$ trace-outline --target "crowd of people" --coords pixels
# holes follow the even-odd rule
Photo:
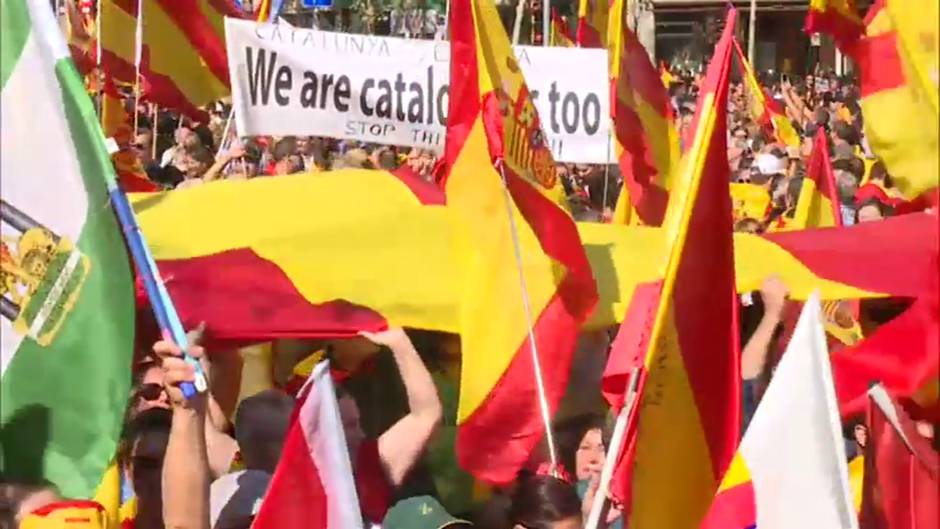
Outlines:
[[[454,407],[442,389],[457,340],[442,334],[393,329],[348,340],[294,341],[273,344],[275,368],[270,387],[238,399],[244,373],[250,369],[245,353],[191,349],[209,378],[210,391],[192,399],[184,398],[179,386],[196,375],[173,344],[162,340],[135,353],[133,384],[118,459],[122,477],[122,499],[136,506],[124,526],[139,529],[247,529],[260,508],[286,438],[296,397],[287,379],[295,364],[315,354],[327,356],[343,373],[338,399],[363,519],[389,529],[471,526],[498,529],[571,529],[581,527],[594,497],[610,436],[609,413],[597,390],[613,332],[585,333],[578,346],[570,387],[553,426],[561,468],[548,468],[542,451],[537,451],[514,483],[473,497],[473,487],[461,488],[462,499],[442,492],[426,455],[442,424],[453,426]],[[851,78],[821,72],[801,78],[782,76],[764,79],[770,95],[783,110],[803,143],[798,147],[784,144],[752,115],[744,83],[732,83],[728,112],[728,159],[733,183],[750,185],[766,194],[766,209],[736,208],[735,230],[754,233],[784,229],[800,194],[817,131],[827,132],[844,225],[876,221],[895,214],[900,198],[886,170],[870,151],[863,133],[858,88]],[[124,147],[134,152],[150,180],[166,190],[178,190],[226,179],[260,178],[352,168],[404,171],[433,182],[437,160],[434,152],[313,137],[237,137],[226,105],[211,108],[207,124],[141,107],[136,133]],[[782,333],[787,305],[787,285],[770,276],[741,309],[742,376],[745,416],[752,414],[785,345]],[[603,222],[610,220],[621,184],[617,167],[557,164],[576,219]],[[7,518],[19,521],[56,498],[56,491],[42,484],[4,484],[1,492]],[[678,75],[669,89],[680,137],[685,137],[692,123],[701,75]],[[846,442],[852,457],[865,442],[864,425],[847,425]],[[603,526],[621,529],[629,515],[612,506]],[[867,331],[885,320],[861,315]],[[920,434],[933,437],[932,425],[923,422]],[[846,306],[837,319],[853,321]],[[388,398],[395,390],[401,388],[403,399]],[[386,369],[363,368],[384,361]],[[441,516],[421,516],[432,511]]]

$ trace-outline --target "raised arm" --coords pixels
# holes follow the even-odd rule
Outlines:
[[[381,435],[378,440],[378,452],[388,478],[393,486],[399,486],[421,455],[427,443],[441,419],[442,407],[434,384],[430,374],[407,336],[401,328],[396,328],[378,333],[360,333],[376,344],[387,346],[391,350],[403,381],[407,396],[410,412]]]
[[[788,293],[786,285],[776,276],[769,276],[763,283],[761,287],[761,295],[764,305],[764,314],[757,328],[748,341],[743,350],[741,364],[742,379],[751,380],[760,376],[765,367],[770,347],[776,327],[781,321],[785,301]]]
[[[160,341],[153,348],[160,360],[165,374],[164,385],[172,405],[172,425],[163,466],[162,484],[163,518],[166,529],[210,529],[209,504],[209,469],[205,435],[207,400],[205,393],[187,400],[178,386],[185,381],[194,381],[194,369],[182,360],[180,349],[168,341]],[[194,347],[189,351],[192,356],[199,358],[205,353],[198,347]]]

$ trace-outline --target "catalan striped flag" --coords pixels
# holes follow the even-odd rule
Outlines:
[[[931,52],[908,53],[907,43],[913,40],[928,48],[932,46],[936,57],[937,34],[936,21],[930,22],[924,31],[911,36],[906,33],[917,30],[917,25],[904,24],[897,26],[887,1],[877,0],[866,16],[865,35],[849,49],[860,70],[861,107],[863,112],[865,134],[873,151],[883,161],[897,188],[911,201],[936,192],[940,181],[940,160],[936,155],[940,145],[938,138],[940,116],[935,105],[937,88],[936,63],[933,64],[933,78],[926,85],[921,82],[920,71],[932,68],[920,57]],[[913,11],[896,19],[904,21],[919,8],[908,7]],[[898,119],[898,116],[917,116],[917,119]]]
[[[858,524],[852,498],[840,421],[829,363],[818,295],[814,295],[804,306],[792,338],[754,415],[700,529],[779,529],[800,527],[857,528]]]
[[[563,17],[553,8],[551,12],[551,45],[563,47],[573,47],[576,45],[569,28],[567,20]]]
[[[600,48],[607,48],[607,29],[609,5],[607,0],[579,0],[578,9],[578,22],[576,32],[576,42],[579,47]]]
[[[468,261],[461,266],[466,273],[459,316],[463,359],[457,419],[457,457],[461,466],[482,481],[501,483],[511,481],[545,431],[540,412],[540,398],[535,369],[541,371],[546,402],[553,414],[564,392],[578,331],[598,301],[592,272],[572,218],[548,196],[557,184],[554,163],[542,132],[538,115],[494,3],[487,0],[455,0],[450,8],[452,94],[450,101],[443,184],[448,206],[464,219]],[[531,350],[538,347],[538,364]]]
[[[854,0],[810,0],[809,7],[805,21],[804,30],[808,33],[830,33],[841,47],[856,41],[864,32],[863,20],[859,14]]]
[[[608,30],[611,113],[614,126],[615,152],[624,182],[614,219],[621,223],[638,222],[647,225],[656,226],[662,223],[669,199],[669,177],[679,157],[679,146],[672,108],[668,95],[647,53],[633,32],[624,24],[626,0],[612,0]],[[635,216],[622,213],[628,209],[634,210]]]
[[[633,527],[668,527],[678,529],[695,529],[704,515],[736,448],[740,419],[740,373],[738,355],[731,210],[726,145],[726,105],[736,11],[732,7],[700,93],[693,144],[678,166],[670,209],[663,226],[668,244],[660,278],[637,288],[610,355],[601,387],[612,407],[622,407],[625,375],[635,367],[640,369],[639,399],[610,489],[623,502]]]
[[[223,17],[241,17],[240,12],[227,0],[142,0],[143,27],[140,71],[147,88],[145,96],[163,107],[177,110],[197,119],[205,120],[206,116],[200,107],[230,94],[228,66],[224,42]],[[122,83],[135,83],[137,0],[102,0],[99,33],[102,49],[102,67],[106,73]]]
[[[792,221],[786,226],[791,229],[799,229],[842,226],[842,221],[838,191],[830,161],[828,139],[824,130],[819,129],[814,139],[813,151],[811,155],[795,209]]]
[[[744,54],[739,42],[735,38],[734,43],[736,56],[743,69],[743,76],[747,85],[747,91],[749,98],[749,107],[754,120],[781,142],[790,147],[798,147],[800,143],[800,138],[784,111],[774,99],[770,97],[760,84],[751,65]]]

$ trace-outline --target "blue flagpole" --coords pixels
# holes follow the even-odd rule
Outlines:
[[[195,383],[186,382],[180,385],[184,395],[188,399],[207,389],[207,384],[204,372],[198,361],[186,353],[188,346],[187,336],[174,306],[146,243],[126,194],[113,182],[109,182],[109,195],[134,261],[141,276],[158,325],[163,333],[169,334],[174,343],[183,351],[185,361],[194,368],[196,374]]]

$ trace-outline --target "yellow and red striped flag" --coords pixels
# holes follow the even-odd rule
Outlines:
[[[742,73],[746,83],[749,100],[749,108],[754,121],[759,124],[781,142],[790,147],[800,147],[800,138],[786,114],[773,98],[769,96],[759,82],[751,65],[744,54],[739,43],[735,38],[734,43],[735,53],[743,69]]]
[[[579,0],[578,15],[578,23],[576,31],[576,42],[579,47],[606,48],[608,33],[607,29],[609,5],[607,0]]]
[[[231,94],[224,35],[224,17],[242,17],[237,9],[227,0],[142,0],[143,27],[140,71],[147,88],[145,96],[163,107],[180,111],[198,120],[206,120],[206,114],[198,108]],[[107,74],[124,83],[135,83],[137,0],[102,0],[99,33],[102,49],[102,66]]]
[[[575,47],[575,42],[571,35],[567,20],[559,14],[556,9],[552,8],[551,15],[551,45],[562,47]]]
[[[792,221],[787,224],[787,229],[799,229],[843,226],[840,207],[840,202],[829,154],[828,138],[824,130],[819,128],[814,139],[813,149],[794,212]]]
[[[699,98],[693,144],[678,166],[672,198],[663,228],[670,244],[663,268],[663,279],[638,286],[610,355],[601,388],[613,407],[623,406],[624,381],[633,368],[641,369],[638,400],[610,491],[624,503],[632,527],[696,528],[707,510],[720,481],[735,452],[740,420],[740,374],[738,352],[731,209],[726,144],[726,105],[736,11],[732,8],[707,72]]]
[[[271,0],[262,0],[255,15],[256,21],[261,22],[267,22],[270,16]]]
[[[911,201],[936,192],[940,181],[940,161],[937,156],[940,117],[934,104],[937,88],[935,76],[932,85],[924,86],[916,72],[927,67],[922,60],[910,59],[902,44],[918,37],[911,35],[902,36],[885,6],[887,2],[879,0],[870,9],[866,19],[865,35],[850,48],[850,53],[860,69],[861,108],[863,113],[865,134],[873,151],[883,161],[897,188]],[[932,35],[929,30],[920,36],[925,43],[933,42],[934,50],[937,43],[936,20]],[[916,116],[916,119],[898,119],[899,116]],[[936,62],[933,66],[936,76]]]
[[[88,75],[96,65],[95,49],[96,37],[95,19],[81,10],[76,0],[67,0],[65,4],[67,25],[66,30],[68,46],[76,68],[82,76]]]
[[[862,36],[864,29],[863,21],[857,10],[854,0],[810,0],[809,7],[805,21],[804,30],[808,33],[826,33],[832,35],[836,41],[841,46],[849,45]]]
[[[449,208],[465,221],[466,232],[455,244],[466,245],[469,261],[463,264],[465,275],[459,319],[463,358],[457,420],[457,455],[460,465],[480,480],[498,483],[511,481],[545,431],[540,412],[540,398],[535,370],[541,369],[545,398],[553,414],[564,392],[577,334],[598,300],[594,279],[573,219],[548,196],[557,183],[553,160],[541,129],[538,115],[494,4],[488,0],[454,0],[450,10],[452,92],[449,111],[442,182]],[[519,265],[524,264],[524,290],[521,284]],[[530,349],[537,345],[538,365]],[[516,263],[519,250],[526,263]],[[522,297],[528,298],[529,316]]]
[[[624,25],[626,0],[612,0],[608,29],[611,112],[615,136],[615,152],[624,182],[613,220],[620,223],[639,223],[655,226],[662,223],[669,199],[669,176],[679,157],[679,146],[672,108],[668,95],[646,51],[632,31]],[[631,209],[635,214],[626,214]]]
[[[930,102],[936,117],[938,110],[938,85],[940,85],[940,56],[938,56],[938,40],[940,32],[940,15],[937,1],[913,2],[909,0],[889,0],[884,3],[888,14],[896,30],[899,50],[911,83],[918,85],[920,94]]]

